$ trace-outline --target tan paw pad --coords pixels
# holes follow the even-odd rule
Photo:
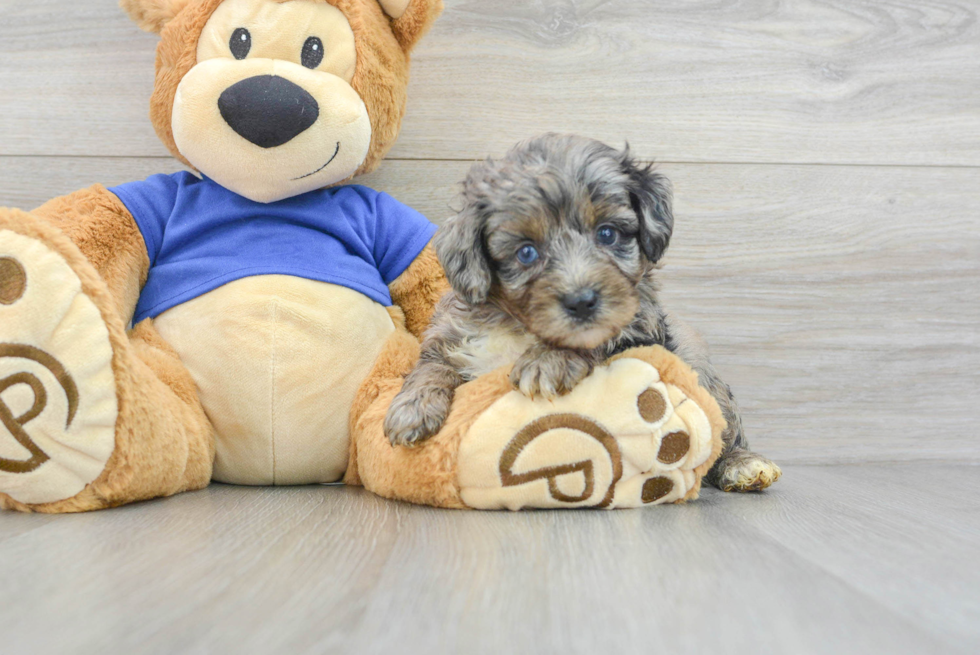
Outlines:
[[[95,304],[81,291],[81,283],[64,259],[37,240],[5,230],[0,231],[0,430],[0,491],[25,504],[49,503],[73,497],[100,475],[114,448],[117,404],[108,331]]]
[[[600,508],[631,507],[680,501],[701,482],[693,470],[711,457],[712,428],[704,412],[678,388],[663,382],[656,367],[639,359],[624,358],[598,369],[569,394],[552,401],[529,399],[515,391],[504,396],[480,416],[462,439],[459,455],[459,480],[461,497],[466,504],[477,509],[499,509],[595,507]]]

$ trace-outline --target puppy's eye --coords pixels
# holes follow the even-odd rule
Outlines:
[[[302,53],[302,65],[310,69],[315,69],[322,63],[324,56],[324,47],[321,39],[317,37],[310,37],[305,42]]]
[[[244,60],[248,55],[252,46],[252,42],[250,32],[244,28],[239,28],[234,31],[229,44],[231,52],[236,60]]]
[[[526,244],[517,251],[517,258],[520,263],[525,266],[530,266],[538,260],[540,256],[538,250],[532,245]]]
[[[620,231],[613,227],[608,225],[603,225],[596,232],[596,239],[599,244],[606,246],[615,245],[620,239],[622,235]]]

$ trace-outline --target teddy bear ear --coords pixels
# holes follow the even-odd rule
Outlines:
[[[166,24],[171,20],[188,4],[189,0],[120,0],[120,5],[138,25],[142,29],[149,32],[160,33]]]
[[[404,13],[411,1],[412,0],[378,0],[382,8],[389,17],[398,20]]]
[[[391,27],[398,41],[407,54],[425,34],[443,10],[443,0],[377,0],[386,14],[391,18]]]

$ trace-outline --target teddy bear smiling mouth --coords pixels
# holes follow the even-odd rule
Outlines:
[[[322,166],[316,170],[312,172],[302,176],[293,179],[290,181],[296,181],[304,179],[312,176],[317,174],[325,169],[335,160],[339,153],[341,144],[338,140],[335,151],[331,158]]]

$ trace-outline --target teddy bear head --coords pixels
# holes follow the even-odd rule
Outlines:
[[[162,35],[157,51],[155,89],[151,101],[151,119],[160,138],[177,158],[233,192],[260,203],[273,202],[335,184],[375,168],[396,140],[405,108],[410,52],[442,10],[442,0],[120,0],[123,7],[142,28]]]

